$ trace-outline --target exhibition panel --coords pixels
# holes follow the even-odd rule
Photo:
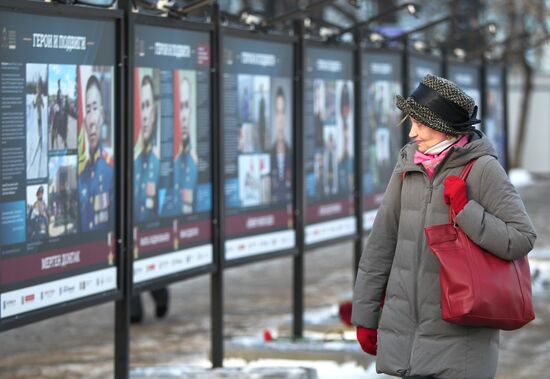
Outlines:
[[[400,125],[401,113],[395,106],[395,95],[402,95],[402,52],[378,49],[364,52],[362,60],[362,100],[363,104],[361,108],[362,116],[362,135],[361,158],[363,162],[363,171],[362,175],[363,185],[363,230],[370,230],[372,226],[378,208],[382,201],[386,187],[391,176],[403,143],[403,126]]]
[[[0,151],[0,179],[2,186],[0,193],[0,317],[3,323],[13,320],[40,318],[40,310],[46,309],[48,315],[65,312],[81,299],[77,307],[114,299],[118,286],[118,225],[120,213],[118,209],[119,167],[117,144],[119,139],[121,98],[119,91],[120,69],[117,39],[121,12],[105,11],[81,11],[53,12],[51,7],[29,17],[38,7],[27,4],[20,7],[0,8],[0,23],[2,27],[0,78],[0,130],[2,147]]]
[[[296,245],[294,213],[294,134],[293,111],[294,104],[293,77],[294,48],[292,39],[281,37],[257,36],[227,31],[224,35],[221,47],[222,80],[221,93],[222,97],[221,122],[223,141],[223,190],[219,194],[224,197],[225,227],[224,256],[227,261],[294,249]]]
[[[183,273],[210,265],[214,262],[212,243],[212,205],[213,201],[211,151],[212,138],[211,103],[211,55],[210,32],[206,30],[194,30],[182,22],[172,22],[172,26],[153,17],[135,16],[133,26],[133,60],[131,88],[132,145],[133,199],[133,279],[135,284],[169,277],[173,280]]]
[[[356,236],[356,213],[354,197],[355,186],[354,111],[353,49],[344,47],[323,46],[309,42],[305,50],[305,64],[303,106],[305,197],[304,221],[305,225],[305,244],[310,245],[343,237]]]

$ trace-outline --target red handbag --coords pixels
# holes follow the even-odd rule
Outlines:
[[[486,251],[474,243],[469,238],[456,223],[456,215],[449,205],[449,223],[425,227],[425,232],[428,244],[440,262],[441,311],[443,320],[460,325],[495,328],[505,330],[514,330],[520,328],[535,318],[532,300],[530,268],[527,257],[512,261],[502,259]],[[475,160],[471,160],[461,172],[460,177],[465,180]]]

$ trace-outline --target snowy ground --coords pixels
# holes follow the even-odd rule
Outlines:
[[[224,369],[209,371],[209,361],[196,362],[192,365],[184,366],[164,366],[152,368],[138,369],[134,370],[131,375],[131,379],[145,378],[149,379],[156,378],[162,378],[166,379],[173,378],[187,379],[204,378],[212,379],[217,378],[254,379],[268,378],[287,379],[371,379],[389,377],[377,375],[374,371],[365,369],[353,363],[339,365],[330,361],[271,360],[261,360],[250,363],[236,359],[224,360]]]
[[[153,379],[159,378],[168,379],[192,379],[205,378],[212,379],[216,378],[257,379],[265,378],[276,379],[376,379],[392,378],[390,376],[377,374],[373,364],[367,369],[352,362],[343,364],[338,364],[331,361],[288,360],[274,359],[264,359],[252,362],[236,359],[225,359],[224,364],[224,369],[210,370],[210,361],[198,361],[188,365],[170,365],[134,369],[131,373],[131,379],[138,379],[142,378]]]
[[[534,183],[534,180],[529,172],[523,169],[511,169],[508,174],[510,180],[515,187],[519,189],[523,187],[525,187]]]

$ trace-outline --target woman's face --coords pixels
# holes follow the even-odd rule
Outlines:
[[[443,141],[447,139],[447,135],[441,132],[435,130],[423,124],[411,117],[411,121],[412,125],[409,134],[409,138],[413,139],[416,143],[420,152],[424,152],[430,148]]]

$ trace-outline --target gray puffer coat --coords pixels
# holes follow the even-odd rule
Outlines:
[[[352,316],[352,323],[369,328],[378,328],[378,350],[376,364],[377,371],[397,376],[421,375],[447,379],[489,379],[495,376],[498,355],[499,331],[495,329],[466,327],[449,323],[441,319],[440,300],[439,262],[427,245],[424,232],[425,226],[448,223],[448,208],[444,201],[444,179],[449,175],[459,175],[464,165],[473,158],[478,158],[467,179],[468,204],[457,216],[457,223],[475,243],[503,259],[512,260],[525,256],[533,247],[536,235],[521,199],[497,160],[492,143],[481,132],[476,132],[465,147],[454,147],[437,168],[431,181],[422,166],[412,163],[416,145],[411,143],[405,146],[391,178],[361,259],[355,285]],[[385,289],[385,305],[381,311],[380,302]]]

